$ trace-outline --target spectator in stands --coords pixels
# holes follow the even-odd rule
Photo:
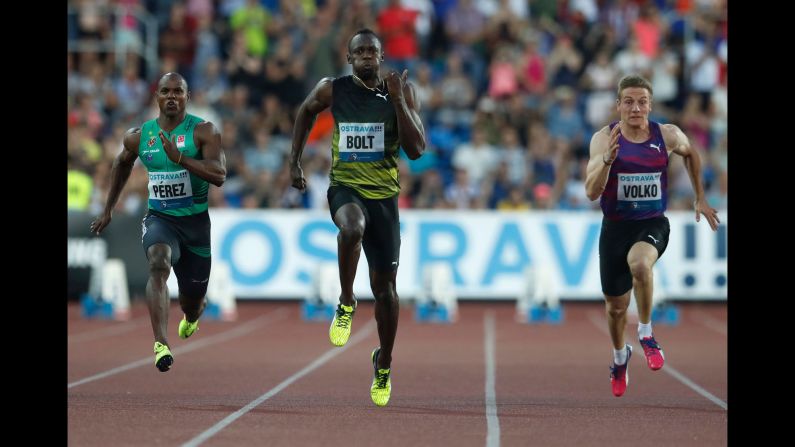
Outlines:
[[[268,50],[269,41],[267,32],[271,17],[267,10],[260,4],[259,0],[246,0],[245,5],[235,10],[229,18],[231,27],[234,31],[242,31],[244,38],[244,42],[245,54],[255,57],[260,58],[264,56]]]
[[[193,66],[197,42],[197,31],[198,25],[195,19],[187,14],[187,10],[185,4],[181,1],[177,1],[172,4],[171,12],[168,24],[160,33],[158,37],[159,47],[159,53],[161,57],[172,57],[177,63],[177,70],[186,73],[192,73]]]
[[[93,190],[93,181],[91,176],[87,173],[88,169],[86,165],[70,155],[67,162],[67,208],[71,210],[87,211],[89,207]]]
[[[427,155],[408,164],[412,170],[439,169],[442,190],[455,180],[451,163],[456,146],[471,142],[473,127],[485,129],[487,142],[499,145],[504,127],[516,128],[522,146],[529,145],[529,127],[539,119],[544,124],[557,114],[554,82],[560,83],[561,53],[579,54],[581,61],[570,86],[585,129],[582,141],[574,148],[573,159],[588,158],[585,136],[604,125],[607,114],[596,98],[614,90],[596,77],[609,78],[609,72],[623,66],[645,66],[647,44],[658,41],[657,56],[647,65],[656,93],[652,120],[683,124],[688,118],[684,105],[694,87],[701,96],[700,107],[709,121],[705,150],[711,152],[725,134],[727,111],[725,93],[727,52],[726,29],[726,2],[701,2],[698,7],[662,2],[610,1],[596,9],[594,0],[563,3],[514,0],[455,1],[403,0],[402,8],[422,11],[415,21],[416,31],[422,36],[422,18],[432,17],[427,37],[428,49],[413,75],[429,137]],[[158,74],[180,70],[172,51],[150,60],[148,54],[129,54],[120,59],[105,51],[71,50],[76,41],[113,45],[115,37],[129,40],[134,29],[128,13],[142,7],[160,23],[159,31],[169,26],[174,3],[181,3],[186,13],[176,13],[198,23],[192,69],[194,97],[190,104],[199,103],[202,92],[224,121],[231,121],[239,136],[229,140],[237,146],[227,147],[229,178],[223,190],[210,187],[211,202],[228,206],[240,206],[242,200],[234,186],[237,180],[242,187],[256,181],[246,170],[241,150],[251,144],[259,126],[271,128],[270,146],[280,147],[292,134],[297,104],[322,75],[350,73],[346,60],[347,38],[360,28],[373,27],[387,0],[316,1],[244,0],[120,0],[124,13],[113,21],[116,10],[105,8],[93,1],[74,1],[77,13],[69,15],[68,104],[69,132],[80,134],[80,148],[94,154],[97,143],[113,137],[117,126],[126,129],[160,113],[151,97],[157,88]],[[519,69],[519,89],[493,99],[489,94],[489,78],[483,75],[498,46],[517,46],[526,54],[513,58]],[[126,117],[136,101],[119,100],[114,85],[133,64],[138,67],[137,78],[148,83],[150,90],[137,118]],[[233,28],[231,17],[236,11],[244,16],[247,2],[263,11],[267,18],[250,28],[266,42],[266,48],[250,53],[244,23]],[[570,166],[555,179],[556,164],[554,156],[546,179],[533,179],[531,169],[527,178],[554,184],[566,177],[569,191],[578,180],[577,169]],[[672,183],[669,206],[673,209],[688,203],[690,188],[685,177],[681,189]],[[265,82],[265,68],[282,65],[284,75],[276,87]],[[90,160],[89,172],[107,172],[113,157]],[[704,169],[710,187],[717,187],[720,178],[719,169]],[[685,16],[696,34],[683,46]],[[148,25],[137,28],[143,44],[152,44]],[[95,198],[107,196],[106,183],[95,181]],[[422,182],[418,174],[415,189],[407,194],[414,199],[421,196]],[[289,206],[309,206],[310,200],[298,201],[287,193]],[[646,30],[645,8],[655,16]],[[323,131],[325,118],[320,115],[314,130]],[[616,57],[605,68],[601,53]],[[557,51],[555,67],[548,66],[553,48]],[[133,209],[138,200],[137,192],[127,202]],[[630,37],[638,41],[638,52],[631,50]],[[273,190],[280,176],[267,178]],[[432,200],[433,207],[445,207],[444,200]],[[268,207],[279,207],[280,200],[268,201]],[[686,174],[680,161],[671,166]],[[562,196],[556,207],[568,206]],[[230,198],[215,201],[226,192]],[[483,190],[493,200],[494,191]],[[287,50],[278,51],[279,40]],[[480,63],[481,76],[474,76]],[[85,138],[86,125],[92,138]],[[76,141],[70,136],[70,151]]]
[[[385,62],[394,70],[401,72],[406,69],[413,73],[419,53],[415,24],[419,11],[406,8],[401,5],[401,0],[388,0],[387,4],[378,14],[376,21],[378,25],[378,31],[384,42]]]
[[[456,149],[453,156],[452,163],[455,168],[465,171],[471,186],[478,188],[481,182],[489,175],[495,171],[499,162],[499,155],[495,147],[487,142],[486,137],[486,132],[480,128],[474,128],[472,135],[472,141],[461,144]]]

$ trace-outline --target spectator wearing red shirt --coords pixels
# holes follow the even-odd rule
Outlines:
[[[377,17],[377,21],[379,34],[384,43],[386,62],[390,65],[400,74],[405,68],[412,72],[418,57],[418,45],[415,28],[415,22],[419,11],[404,8],[399,0],[389,0],[387,6],[381,10]]]

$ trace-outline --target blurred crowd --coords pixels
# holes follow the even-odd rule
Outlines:
[[[712,207],[727,209],[727,1],[710,0],[108,0],[68,0],[68,166],[69,208],[99,213],[105,205],[112,161],[120,153],[123,132],[157,116],[154,90],[161,74],[175,70],[186,77],[191,95],[187,111],[214,123],[221,131],[228,172],[224,187],[210,186],[210,206],[236,208],[325,208],[333,122],[329,109],[319,116],[305,148],[302,164],[309,186],[305,195],[291,187],[288,162],[295,113],[303,98],[322,77],[351,74],[345,58],[348,40],[359,28],[371,28],[381,37],[386,56],[381,71],[407,69],[419,96],[428,145],[425,155],[417,160],[400,159],[400,208],[521,210],[538,209],[591,210],[599,206],[585,197],[584,182],[591,134],[616,118],[616,82],[627,73],[640,73],[652,81],[654,92],[652,120],[679,125],[702,156],[705,192]],[[147,174],[137,161],[115,212],[143,214],[147,198]],[[673,157],[669,170],[669,209],[692,209],[692,189],[681,157]],[[156,58],[147,58],[146,43],[156,43]]]

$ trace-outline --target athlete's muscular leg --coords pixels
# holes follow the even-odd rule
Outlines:
[[[348,203],[339,208],[335,214],[334,223],[340,229],[337,237],[338,247],[338,260],[341,290],[340,302],[347,306],[353,306],[355,302],[353,291],[353,285],[360,256],[365,226],[365,217],[360,207],[352,203]]]
[[[652,245],[646,242],[636,242],[630,250],[627,259],[633,279],[633,288],[635,295],[638,311],[638,317],[640,323],[648,324],[651,319],[653,288],[653,266],[658,258],[658,253],[656,248]]]
[[[191,322],[195,322],[199,319],[207,304],[206,295],[209,279],[211,267],[211,258],[198,256],[187,249],[182,255],[179,262],[174,265],[173,269],[178,281],[179,291],[179,300],[180,306],[186,317],[187,321]]]
[[[605,295],[606,307],[606,311],[608,322],[608,327],[613,345],[614,349],[621,349],[625,347],[624,332],[626,325],[626,315],[632,290],[631,289],[624,294],[619,296],[609,296]]]
[[[207,301],[204,295],[196,297],[192,297],[185,295],[181,290],[179,293],[179,300],[180,306],[186,317],[187,321],[192,323],[198,320],[206,307]]]
[[[163,344],[168,345],[166,336],[169,310],[169,297],[168,288],[166,282],[170,274],[171,268],[171,246],[161,243],[157,243],[150,246],[147,250],[147,256],[149,264],[149,277],[146,288],[146,294],[148,307],[155,340]]]
[[[392,357],[392,351],[398,325],[399,309],[399,299],[396,290],[396,280],[397,270],[390,272],[377,272],[370,268],[370,285],[375,298],[375,316],[377,324],[381,350],[378,356],[378,368],[383,369],[390,368]]]

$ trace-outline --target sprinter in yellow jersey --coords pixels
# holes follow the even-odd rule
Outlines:
[[[392,349],[398,324],[399,306],[396,286],[400,241],[397,199],[400,189],[397,164],[399,147],[403,148],[410,159],[418,159],[425,150],[425,132],[419,116],[420,104],[406,69],[401,75],[394,71],[382,78],[379,67],[384,57],[381,40],[368,28],[354,33],[348,44],[347,62],[352,65],[353,75],[320,80],[299,108],[295,122],[290,160],[292,185],[303,192],[306,188],[306,180],[299,162],[309,133],[319,112],[330,106],[335,123],[332,144],[332,161],[328,199],[331,216],[339,231],[337,238],[341,288],[340,303],[329,330],[330,342],[336,346],[343,346],[348,340],[357,303],[353,293],[353,285],[362,246],[368,262],[371,288],[375,299],[375,315],[381,345],[370,354],[375,376],[371,385],[371,398],[376,405],[385,406],[390,398]]]

